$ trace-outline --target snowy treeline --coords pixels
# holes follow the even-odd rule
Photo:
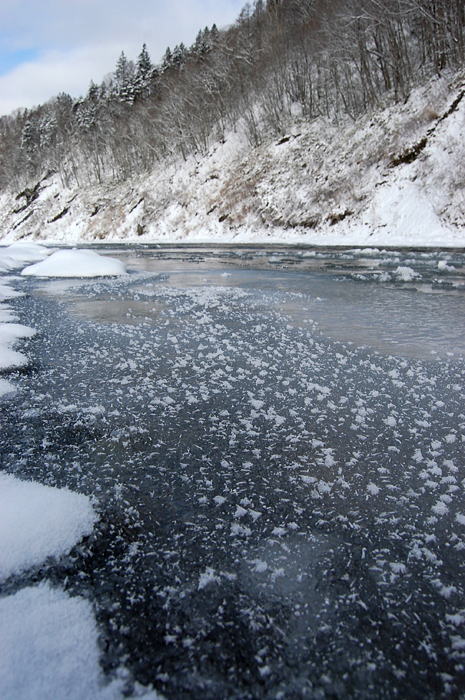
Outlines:
[[[283,135],[295,111],[308,120],[321,116],[336,120],[343,114],[355,119],[389,99],[404,101],[414,86],[431,75],[462,65],[465,57],[465,9],[463,0],[343,0],[255,0],[254,5],[246,4],[234,26],[220,31],[214,26],[200,31],[193,45],[168,48],[159,65],[153,65],[145,44],[135,62],[120,54],[114,73],[100,85],[92,83],[86,96],[75,100],[65,93],[32,110],[25,110],[0,119],[0,188],[19,187],[49,171],[58,172],[65,186],[83,185],[115,179],[120,181],[153,167],[154,163],[174,156],[206,153],[211,144],[242,122],[251,145],[258,145],[269,136]],[[25,196],[34,199],[34,190],[26,191]]]

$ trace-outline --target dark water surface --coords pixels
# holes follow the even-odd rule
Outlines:
[[[7,584],[10,589],[47,577],[94,602],[101,633],[102,666],[109,674],[126,665],[135,681],[153,685],[168,698],[289,698],[458,697],[465,681],[465,606],[464,577],[465,524],[464,395],[465,317],[464,258],[463,253],[228,249],[165,249],[110,250],[127,261],[130,276],[119,280],[73,281],[24,280],[16,284],[30,295],[14,302],[23,322],[38,328],[39,335],[27,344],[32,369],[16,377],[22,391],[2,404],[1,463],[7,471],[54,486],[66,486],[96,497],[101,518],[94,535],[64,558]]]

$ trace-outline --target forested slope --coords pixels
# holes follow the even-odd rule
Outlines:
[[[180,45],[167,50],[160,65],[153,66],[145,45],[135,63],[121,53],[114,73],[100,85],[91,85],[86,97],[76,100],[63,94],[36,108],[0,119],[0,230],[7,240],[34,236],[57,240],[133,238],[160,240],[179,238],[244,240],[255,239],[329,241],[384,239],[390,232],[393,242],[414,243],[427,230],[428,242],[461,242],[465,225],[463,162],[464,97],[464,3],[460,0],[355,0],[328,3],[322,0],[259,0],[245,7],[236,23],[227,29],[204,28],[190,48]],[[425,230],[418,232],[418,215]]]

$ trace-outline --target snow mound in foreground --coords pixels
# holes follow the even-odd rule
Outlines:
[[[61,250],[54,253],[49,257],[41,262],[34,264],[23,269],[21,274],[28,276],[73,278],[86,277],[115,276],[122,275],[127,272],[123,263],[115,258],[105,257],[93,251],[84,249],[82,250]]]
[[[93,698],[103,700],[123,697],[115,682],[103,688],[100,676],[97,631],[90,604],[81,598],[70,598],[63,591],[51,588],[47,583],[34,587],[29,587],[0,601],[0,697],[18,700],[38,700],[46,698],[66,698],[70,700],[81,700]]]
[[[84,536],[90,534],[97,517],[88,497],[65,489],[58,489],[31,482],[21,481],[11,475],[0,473],[0,580],[27,568],[39,564],[49,556],[58,556],[67,552]]]

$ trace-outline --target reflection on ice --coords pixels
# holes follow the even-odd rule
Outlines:
[[[425,253],[418,255],[372,250],[335,252],[292,251],[280,256],[262,251],[237,251],[213,249],[194,253],[176,249],[158,250],[120,255],[132,272],[131,301],[117,293],[118,286],[95,288],[99,298],[81,302],[78,296],[72,308],[80,314],[87,314],[95,320],[129,323],[139,320],[159,322],[163,306],[159,306],[167,289],[182,292],[186,298],[203,289],[233,289],[254,292],[258,303],[289,316],[290,322],[307,328],[317,322],[321,332],[333,338],[375,348],[380,352],[427,359],[450,352],[465,354],[465,304],[460,285],[464,285],[464,278],[457,275],[463,267],[462,255],[458,254]],[[62,282],[50,282],[50,290],[66,295],[67,289]],[[295,262],[293,270],[285,269],[291,259]],[[452,275],[452,265],[457,274]]]
[[[152,301],[96,300],[83,300],[72,302],[71,309],[77,316],[95,321],[101,323],[122,323],[135,324],[143,322],[155,322],[159,320],[161,312],[165,307],[163,304]]]

